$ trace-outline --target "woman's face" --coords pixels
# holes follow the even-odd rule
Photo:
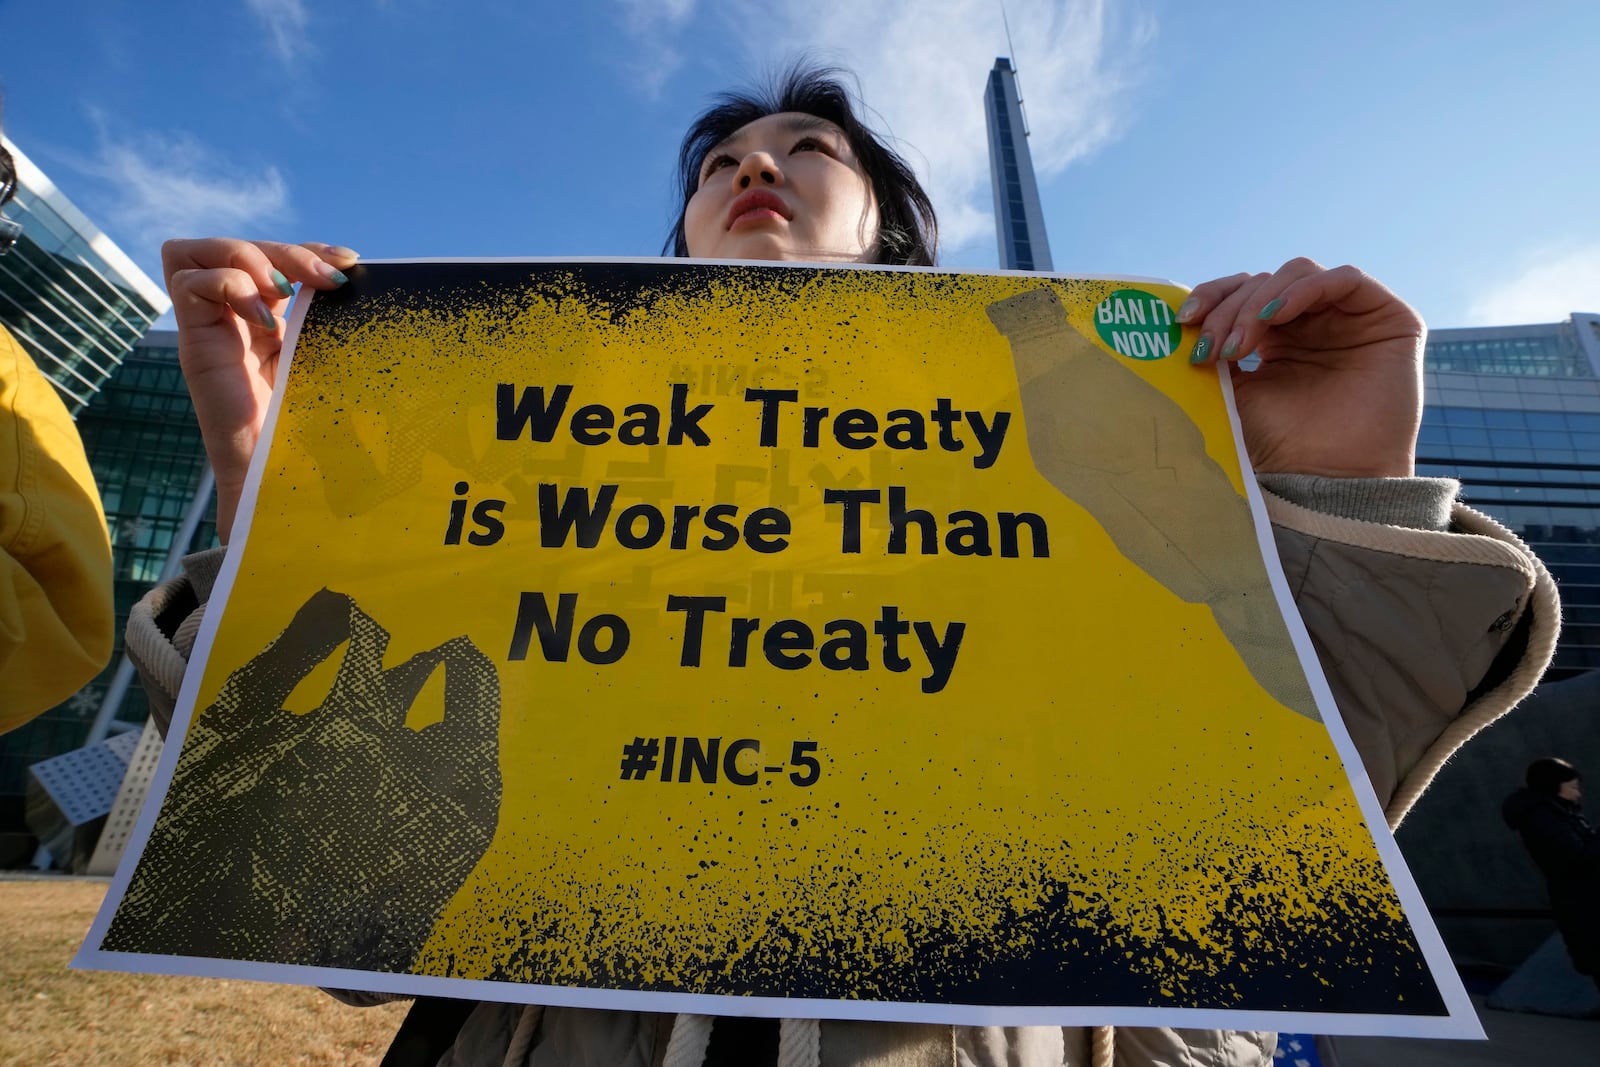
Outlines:
[[[701,166],[698,187],[686,206],[684,226],[689,255],[696,258],[746,260],[871,261],[876,250],[878,211],[871,188],[843,131],[831,122],[801,113],[778,113],[750,122],[708,152]]]
[[[1563,799],[1573,803],[1580,803],[1582,798],[1580,779],[1573,778],[1561,783],[1556,794]]]

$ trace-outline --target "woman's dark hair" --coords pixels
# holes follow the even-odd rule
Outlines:
[[[17,186],[16,170],[12,156],[7,149],[0,145],[0,207],[4,206],[12,197]]]
[[[17,185],[17,177],[14,161],[8,150],[0,143],[0,207],[4,206],[14,195]],[[0,114],[3,114],[3,98],[0,98]]]
[[[905,161],[857,118],[855,101],[845,82],[848,72],[799,62],[789,68],[773,86],[718,94],[715,104],[694,120],[681,143],[677,171],[680,211],[662,252],[681,257],[688,255],[685,222],[686,206],[698,188],[701,167],[708,151],[747,124],[770,115],[789,112],[806,114],[832,122],[843,131],[873,189],[879,217],[875,262],[880,264],[933,266],[937,249],[937,221],[931,201]]]
[[[1527,768],[1525,774],[1525,783],[1530,790],[1553,796],[1557,793],[1563,783],[1580,778],[1579,771],[1570,763],[1557,757],[1546,757],[1533,761]]]

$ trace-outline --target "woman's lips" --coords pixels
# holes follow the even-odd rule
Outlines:
[[[758,225],[765,222],[782,220],[782,215],[772,209],[762,208],[756,208],[745,212],[736,217],[729,226],[729,230],[735,230],[749,226]]]
[[[787,206],[778,195],[758,188],[742,194],[731,204],[726,227],[730,230],[740,226],[755,225],[770,221],[791,219],[791,214]]]

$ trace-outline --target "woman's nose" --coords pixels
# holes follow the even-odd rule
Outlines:
[[[741,189],[748,189],[757,184],[775,185],[782,184],[782,174],[775,160],[766,151],[754,151],[744,156],[736,174],[736,185]]]

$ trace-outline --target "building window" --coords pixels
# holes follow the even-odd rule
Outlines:
[[[1579,346],[1576,333],[1570,323],[1549,327],[1538,327],[1540,332],[1499,338],[1437,336],[1428,341],[1425,356],[1425,366],[1433,371],[1479,374],[1575,378],[1593,378],[1594,372]]]

